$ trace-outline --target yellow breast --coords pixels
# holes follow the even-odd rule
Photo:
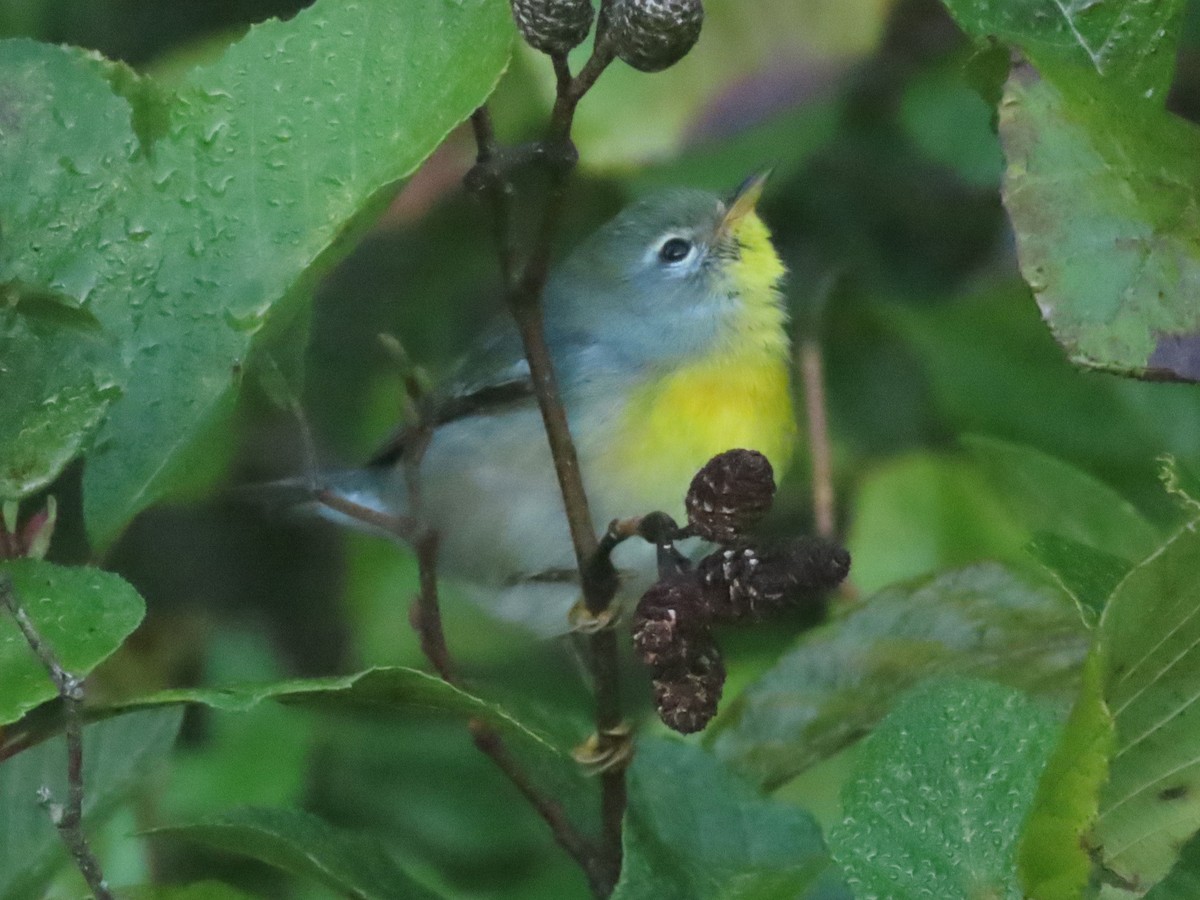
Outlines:
[[[797,431],[792,402],[786,316],[777,288],[784,269],[761,219],[751,211],[734,223],[733,236],[739,250],[726,266],[721,292],[737,298],[737,309],[727,321],[717,342],[694,360],[649,377],[630,394],[618,419],[584,472],[603,515],[628,516],[661,509],[682,516],[684,493],[697,469],[718,453],[740,447],[761,452],[781,477],[791,457]]]
[[[637,507],[615,513],[626,516],[659,509],[678,515],[682,509],[683,495],[692,476],[712,456],[732,448],[752,448],[766,455],[780,478],[791,457],[797,434],[790,387],[790,363],[784,311],[775,287],[784,271],[760,219],[751,213],[736,231],[742,253],[728,266],[727,277],[740,296],[740,308],[719,345],[693,361],[651,378],[633,392],[592,474],[601,490]]]
[[[780,477],[790,459],[796,433],[786,362],[781,361],[749,367],[702,363],[680,369],[665,378],[643,387],[630,402],[603,462],[606,473],[640,501],[650,509],[679,510],[690,477],[711,457],[730,448],[752,448],[766,455]]]

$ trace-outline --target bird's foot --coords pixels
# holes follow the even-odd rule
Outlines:
[[[620,605],[614,602],[600,613],[593,613],[581,598],[571,609],[568,615],[568,621],[571,633],[584,634],[592,634],[614,626],[620,619]]]
[[[622,769],[628,766],[633,757],[634,745],[631,728],[628,723],[623,722],[616,726],[591,735],[580,745],[572,751],[572,756],[588,775],[597,775]]]

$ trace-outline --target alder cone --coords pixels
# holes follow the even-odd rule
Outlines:
[[[688,667],[656,675],[653,680],[653,691],[656,710],[661,721],[671,729],[684,735],[702,730],[716,714],[726,677],[726,671],[717,646],[710,636],[708,646],[688,660]]]
[[[594,17],[594,11],[591,0],[511,0],[511,8],[515,22],[526,42],[536,49],[548,54],[564,54],[578,45],[588,36]]]
[[[689,524],[694,532],[705,539],[717,543],[728,544],[736,542],[770,510],[776,489],[773,471],[769,459],[755,450],[735,449],[714,456],[694,475],[685,499]]]
[[[693,575],[661,580],[653,584],[639,601],[631,622],[631,635],[635,650],[646,665],[657,671],[686,667],[689,660],[700,655],[710,643],[699,579]]]
[[[803,608],[818,613],[824,610],[825,595],[845,579],[850,569],[850,554],[838,544],[816,537],[806,537],[781,545],[764,549],[746,545],[722,548],[701,560],[697,570],[703,589],[703,600],[708,619],[719,624],[760,620],[788,608]]]
[[[613,0],[607,22],[608,32],[617,56],[632,67],[645,72],[656,72],[670,67],[688,53],[699,37],[704,16],[701,0]]]

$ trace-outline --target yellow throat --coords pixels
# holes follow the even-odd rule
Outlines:
[[[766,224],[752,211],[740,216],[730,229],[741,253],[729,261],[724,272],[731,293],[738,294],[740,306],[722,339],[707,353],[647,382],[635,391],[625,408],[598,476],[647,507],[628,511],[629,516],[659,508],[673,513],[682,509],[683,494],[693,474],[713,455],[732,448],[752,448],[766,455],[781,478],[791,456],[797,433],[791,396],[789,347],[785,329],[786,317],[777,288],[785,269],[772,245]]]

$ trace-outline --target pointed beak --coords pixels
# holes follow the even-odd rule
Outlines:
[[[729,201],[727,210],[722,220],[719,231],[722,235],[730,233],[737,224],[748,214],[754,211],[763,191],[765,183],[771,174],[772,170],[767,168],[749,176],[740,186]]]

